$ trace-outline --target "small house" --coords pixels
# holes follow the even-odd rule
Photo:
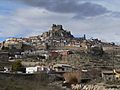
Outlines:
[[[26,67],[26,73],[31,73],[29,74],[37,72],[37,67]]]
[[[45,66],[37,66],[33,67],[26,67],[26,73],[33,74],[33,73],[42,72],[46,72],[46,73],[50,71],[49,68],[48,68]]]
[[[112,81],[118,78],[115,77],[116,73],[112,70],[110,71],[102,71],[102,77],[104,81]]]
[[[71,72],[73,69],[71,65],[65,64],[57,64],[53,66],[53,69],[57,72]]]
[[[33,67],[26,67],[26,73],[30,73],[30,74],[38,72],[40,70],[40,66],[37,66]]]
[[[0,54],[0,60],[5,61],[7,61],[9,57],[8,56],[9,53],[7,52],[1,51]]]
[[[69,54],[73,54],[73,52],[69,50],[63,50],[59,52],[62,56],[68,56]]]
[[[4,72],[8,72],[6,73],[11,72],[12,68],[13,67],[4,67]]]
[[[55,58],[59,56],[60,54],[58,52],[52,51],[51,53],[50,51],[50,56],[53,58]]]

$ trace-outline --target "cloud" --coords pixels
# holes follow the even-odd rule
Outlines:
[[[108,5],[108,0],[103,1],[99,0],[95,1],[97,0],[19,0],[15,1],[17,0],[11,0],[15,2],[19,1],[18,2],[20,3],[21,2],[29,6],[36,7],[40,8],[45,9],[51,12],[63,14],[65,13],[66,14],[73,14],[75,15],[71,18],[74,19],[85,19],[92,18],[103,15],[109,14],[109,16],[118,17],[119,15],[117,11],[112,11],[111,9],[109,10],[106,6],[116,7],[114,6],[116,5],[112,5],[112,1],[111,0],[109,4]],[[115,3],[115,4],[119,2],[116,0],[114,3]]]
[[[78,0],[64,0],[62,3],[61,0],[25,0],[24,2],[28,4],[23,9],[21,5],[20,8],[16,8],[15,10],[11,12],[11,15],[8,15],[0,14],[0,37],[12,37],[16,36],[23,37],[35,35],[39,35],[43,32],[50,30],[51,24],[55,23],[56,24],[62,24],[66,30],[67,30],[71,31],[73,35],[82,36],[85,34],[90,37],[93,37],[98,38],[103,40],[112,41],[118,42],[120,40],[119,37],[119,27],[120,25],[119,12],[114,12],[110,11],[106,8],[101,5],[93,3],[94,2],[90,3],[86,2],[83,0],[85,2],[78,2]],[[117,15],[119,17],[116,19]],[[63,6],[63,7],[61,6],[62,4]]]
[[[64,13],[72,13],[76,12],[77,9],[78,11],[77,7],[78,9],[78,5],[76,1],[74,0],[20,0],[22,1],[29,5],[31,5],[37,7],[44,8],[50,11]]]
[[[109,12],[109,10],[101,5],[90,2],[86,2],[84,1],[83,3],[83,0],[20,0],[27,4],[35,7],[43,8],[49,11],[59,13],[72,13],[76,15],[72,18],[76,18],[78,19],[80,18],[93,17],[104,14]]]
[[[63,14],[61,15],[56,13],[50,12],[44,9],[41,9],[33,7],[29,7],[25,8],[18,9],[13,13],[11,14],[13,15],[8,16],[4,15],[0,15],[0,28],[1,34],[0,32],[0,37],[11,37],[20,36],[18,37],[25,36],[25,37],[28,36],[35,35],[39,35],[43,32],[48,31],[50,28],[51,24],[56,23],[61,24],[65,24],[62,22],[65,22],[69,20],[73,15]]]
[[[85,34],[89,36],[101,39],[104,39],[108,41],[114,41],[118,42],[120,40],[116,38],[120,37],[115,33],[117,32],[119,33],[120,20],[119,18],[116,22],[116,19],[111,18],[107,16],[101,16],[93,18],[81,20],[71,19],[74,15],[75,14],[71,14],[65,13],[64,14],[60,13],[51,12],[45,9],[41,9],[36,7],[29,7],[25,8],[17,9],[13,14],[12,12],[12,16],[10,16],[0,15],[0,32],[1,30],[0,36],[3,37],[13,37],[17,36],[21,37],[21,36],[23,37],[35,35],[39,35],[43,32],[50,30],[51,24],[55,23],[56,24],[62,24],[66,30],[67,30],[71,31],[73,35],[82,36]],[[114,33],[113,31],[114,29]]]
[[[112,12],[110,16],[116,18],[120,18],[120,12]]]
[[[109,11],[104,7],[103,7],[100,5],[94,4],[87,2],[88,3],[83,3],[80,7],[78,14],[75,16],[73,17],[77,19],[83,17],[83,18],[86,17],[93,17],[105,14],[109,12],[111,11]]]

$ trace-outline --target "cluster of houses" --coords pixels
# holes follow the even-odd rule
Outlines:
[[[37,57],[37,60],[48,60],[50,57],[55,58],[59,56],[67,56],[74,53],[74,51],[73,49],[77,48],[76,50],[80,49],[84,49],[85,51],[89,51],[91,48],[100,47],[101,50],[102,46],[103,46],[107,45],[104,43],[97,39],[87,40],[85,34],[83,37],[79,38],[74,38],[70,31],[67,31],[63,29],[62,25],[57,25],[53,24],[52,28],[53,29],[49,31],[42,34],[43,35],[34,36],[26,38],[11,38],[7,39],[1,43],[0,44],[0,60],[9,61],[7,60],[16,59],[22,59],[30,57]],[[77,70],[79,70],[70,65],[61,63],[63,64],[56,64],[48,66],[42,65],[37,64],[37,65],[30,66],[26,66],[25,68],[26,74],[32,74],[42,72],[51,73],[55,72],[59,73],[70,72]],[[102,71],[98,72],[101,73],[101,77],[105,80],[111,80],[115,79],[116,80],[120,80],[120,72],[116,70],[113,70],[109,71]],[[10,68],[4,67],[4,72],[9,72],[10,70]],[[81,70],[86,74],[84,75],[88,75],[85,73],[89,71],[89,70]],[[109,46],[111,47],[112,45],[111,44],[107,44]],[[106,49],[106,48],[107,47],[103,48]],[[88,73],[91,74],[90,72]],[[51,48],[52,46],[52,50]],[[89,75],[88,76],[89,78]]]
[[[78,48],[82,47],[86,49],[95,44],[95,43],[99,43],[102,42],[96,39],[93,43],[93,41],[87,40],[85,34],[83,37],[79,38],[74,38],[70,31],[64,30],[62,26],[63,25],[58,25],[52,24],[54,25],[50,28],[53,29],[49,31],[42,34],[43,35],[34,36],[26,38],[9,38],[4,41],[1,46],[3,47],[3,46],[8,48],[11,49],[24,49],[22,48],[26,45],[29,46],[33,46],[35,50],[36,49],[45,49],[46,45],[46,44],[50,46],[51,47],[64,47],[66,46],[70,48],[70,47],[75,48],[79,47]]]
[[[42,65],[42,66],[28,67],[26,67],[26,73],[36,73],[42,71],[48,73],[62,73],[67,72],[71,72],[75,69],[70,65],[66,64],[54,64],[56,65],[46,66]]]
[[[31,74],[35,74],[40,72],[49,73],[60,73],[71,72],[75,70],[75,68],[70,65],[66,64],[56,64],[47,66],[43,65],[39,65],[29,66],[25,66],[25,72],[19,71],[17,71],[17,73],[21,72],[22,73]],[[6,67],[6,65],[3,70],[0,72],[8,73],[12,73],[12,67],[8,66],[10,67]],[[14,72],[13,71],[13,73],[14,73]]]
[[[48,65],[41,64],[41,65],[38,63],[35,64],[30,66],[28,65],[29,66],[25,66],[25,71],[24,73],[19,71],[16,73],[22,74],[20,73],[25,74],[36,74],[42,72],[49,74],[58,74],[62,75],[64,73],[77,72],[81,71],[82,73],[82,79],[89,80],[95,79],[102,78],[102,80],[106,82],[109,81],[119,81],[120,79],[120,70],[116,69],[110,70],[101,70],[96,68],[96,69],[94,68],[90,69],[92,68],[88,69],[82,69],[69,65],[70,64],[60,63],[56,64]],[[0,72],[5,73],[12,73],[11,71],[11,67],[4,67],[4,70],[0,71]]]
[[[9,38],[4,41],[1,43],[0,44],[0,49],[8,49],[12,50],[12,49],[21,51],[30,50],[38,50],[55,49],[70,49],[75,50],[73,49],[77,50],[80,49],[87,50],[94,46],[105,45],[101,40],[96,39],[92,39],[90,40],[86,39],[86,35],[83,35],[85,36],[79,38],[75,38],[71,33],[70,31],[64,30],[62,25],[58,25],[54,24],[53,25],[49,31],[42,34],[42,35],[27,37],[29,38]]]

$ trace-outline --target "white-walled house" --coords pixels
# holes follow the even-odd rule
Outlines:
[[[26,67],[26,73],[29,74],[40,72],[42,71],[43,72],[48,72],[49,70],[50,69],[44,66],[36,66],[34,67]]]
[[[40,71],[41,66],[40,68],[40,66],[36,66],[34,67],[26,67],[26,73],[35,73],[39,71]]]
[[[11,67],[4,67],[4,72],[10,72],[11,71]]]
[[[37,72],[37,67],[26,67],[26,73],[33,73]]]

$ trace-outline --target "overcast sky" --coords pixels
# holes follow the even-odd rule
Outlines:
[[[120,0],[0,0],[0,41],[6,38],[11,37],[26,37],[34,35],[40,35],[41,33],[49,30],[52,24],[62,24],[64,28],[65,29],[71,31],[74,36],[83,36],[83,34],[86,34],[88,38],[98,38],[104,41],[120,43]]]

